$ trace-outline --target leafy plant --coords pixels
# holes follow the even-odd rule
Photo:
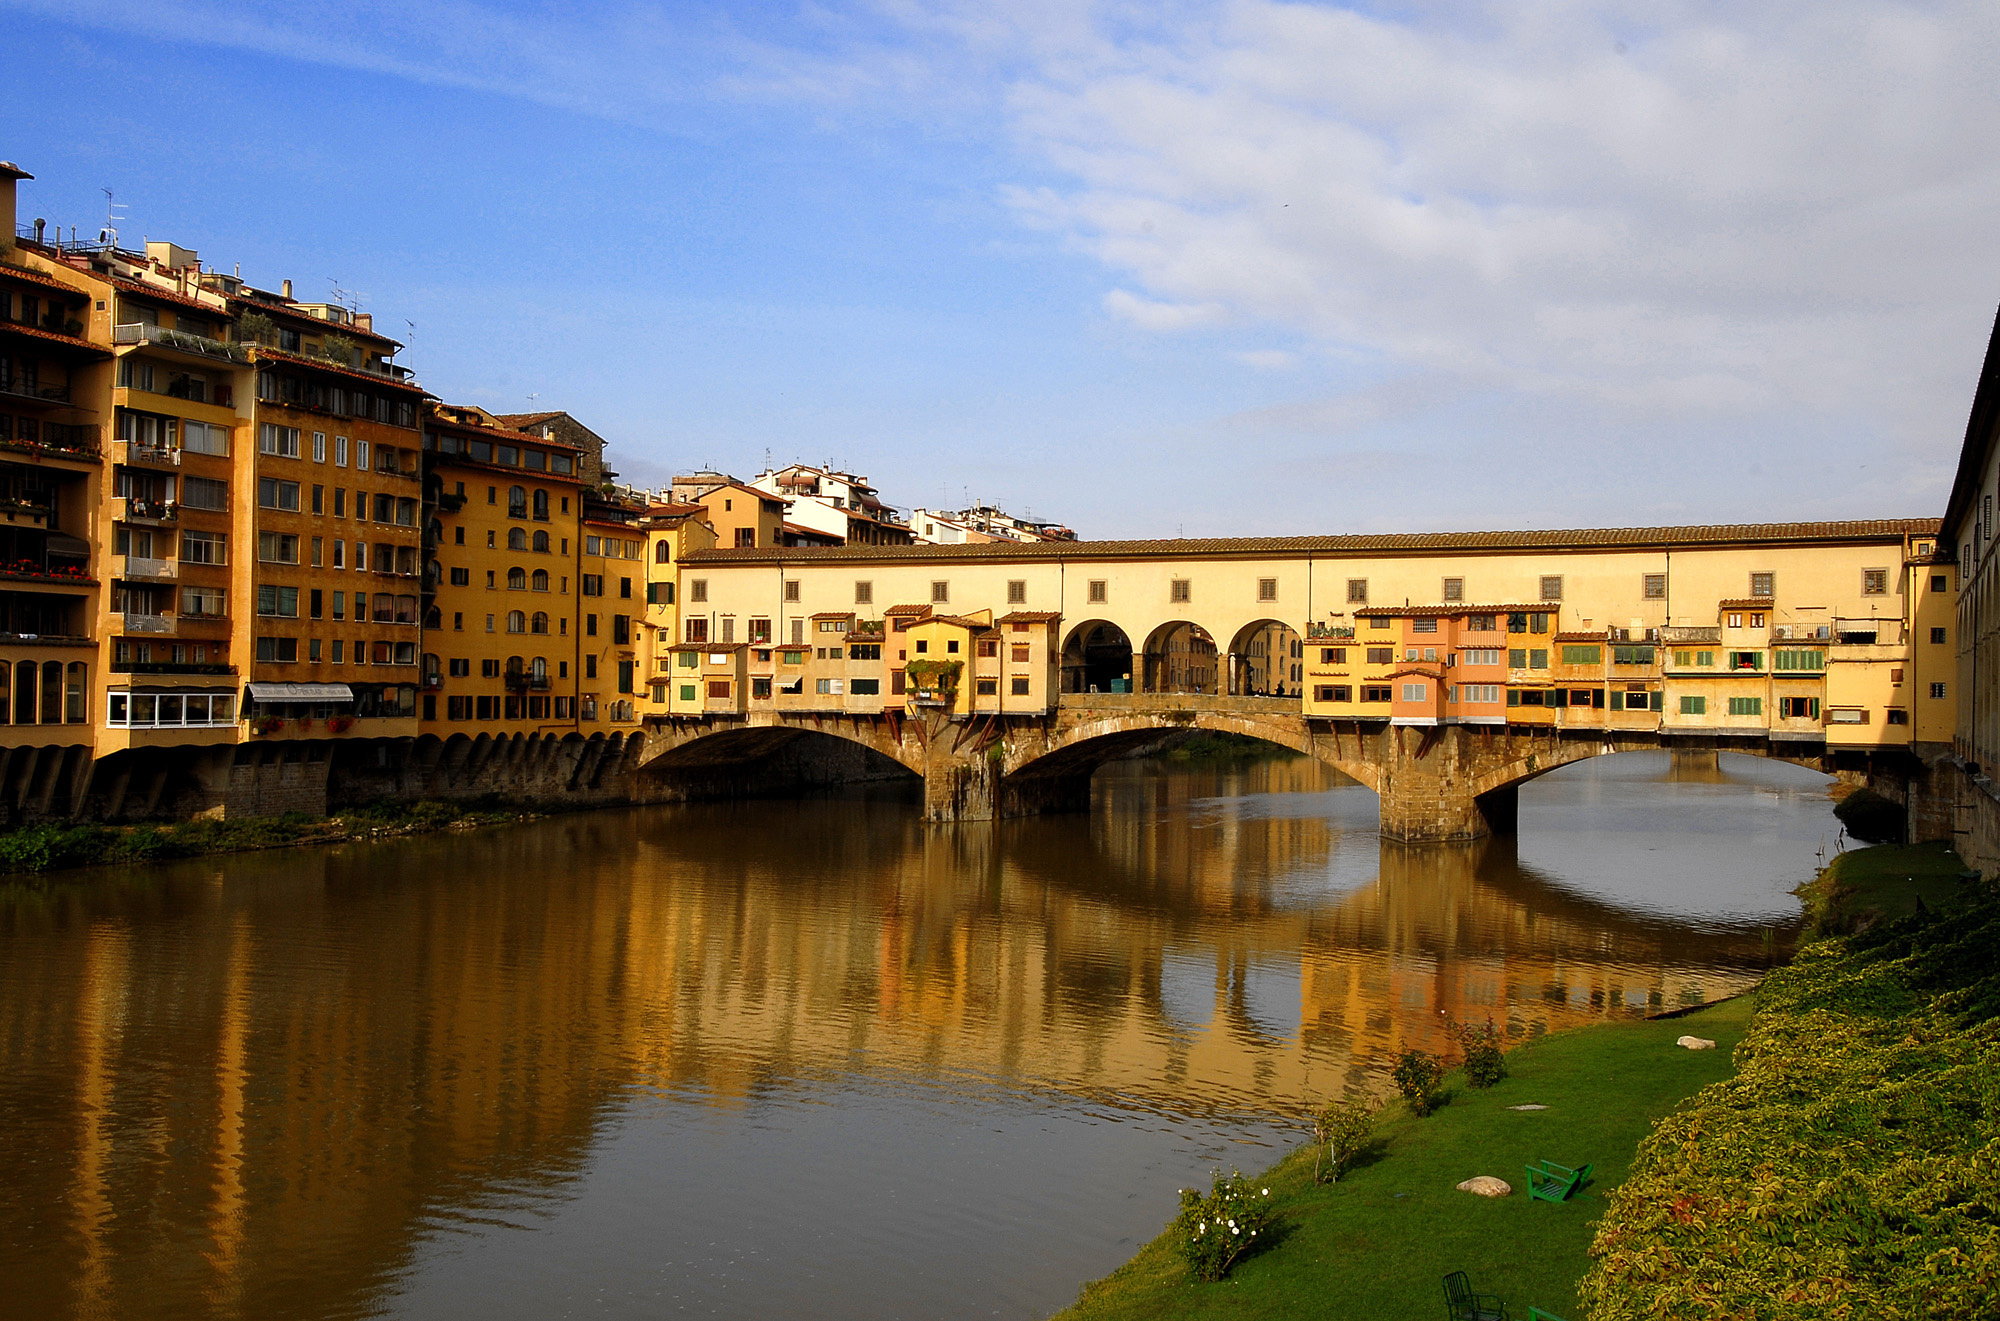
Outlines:
[[[1902,806],[1874,791],[1863,788],[1847,795],[1833,808],[1834,814],[1842,823],[1848,834],[1856,839],[1871,843],[1898,842],[1902,840],[1907,812]]]
[[[938,699],[948,703],[955,699],[964,662],[950,661],[919,660],[910,662],[904,669],[910,685],[921,693],[935,693]]]
[[[1411,1049],[1401,1053],[1392,1075],[1395,1084],[1418,1117],[1427,1116],[1442,1103],[1440,1087],[1445,1071],[1441,1059],[1423,1050]]]
[[[1507,1075],[1500,1035],[1490,1017],[1480,1026],[1454,1023],[1451,1030],[1463,1056],[1463,1065],[1469,1085],[1481,1089],[1491,1087]]]
[[[1360,1153],[1373,1130],[1374,1108],[1363,1099],[1351,1098],[1328,1105],[1313,1117],[1315,1149],[1314,1182],[1335,1182]],[[1321,1157],[1323,1153],[1326,1161],[1322,1175]]]
[[[1234,1262],[1267,1233],[1274,1219],[1269,1186],[1258,1186],[1237,1171],[1226,1177],[1217,1172],[1206,1197],[1196,1189],[1181,1189],[1181,1210],[1171,1229],[1177,1253],[1198,1280],[1220,1281]]]
[[[321,349],[321,356],[340,365],[351,367],[355,364],[356,351],[354,341],[345,336],[337,334],[329,334],[324,337]]]
[[[269,344],[275,342],[276,328],[272,319],[263,313],[252,311],[243,314],[236,322],[235,335],[237,341]]]

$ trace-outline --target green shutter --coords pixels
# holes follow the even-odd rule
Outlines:
[[[680,700],[684,702],[692,702],[696,700],[696,686],[692,684],[682,684],[679,691]]]
[[[1651,710],[1655,712],[1664,712],[1664,691],[1655,691],[1651,693]]]
[[[1609,693],[1610,711],[1624,711],[1624,699],[1625,695],[1622,690],[1614,690]]]

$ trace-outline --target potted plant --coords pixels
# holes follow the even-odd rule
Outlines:
[[[252,722],[253,729],[257,734],[267,735],[276,733],[282,729],[285,723],[283,717],[272,715],[266,715],[258,718]]]

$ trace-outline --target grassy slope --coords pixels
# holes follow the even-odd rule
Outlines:
[[[1904,916],[1914,911],[1918,899],[1933,910],[1964,896],[1966,886],[1957,878],[1967,864],[1943,842],[1915,845],[1882,845],[1850,850],[1838,855],[1819,878],[1799,890],[1815,925],[1833,931],[1850,930],[1858,923]]]
[[[1268,1173],[1284,1221],[1275,1246],[1239,1264],[1227,1280],[1214,1284],[1194,1283],[1158,1238],[1112,1276],[1089,1286],[1064,1318],[1245,1317],[1436,1318],[1443,1310],[1441,1277],[1465,1269],[1477,1291],[1502,1295],[1516,1319],[1525,1319],[1530,1304],[1577,1321],[1576,1282],[1585,1274],[1593,1224],[1652,1124],[1697,1089],[1731,1074],[1731,1053],[1751,1017],[1752,1001],[1747,996],[1679,1019],[1606,1024],[1550,1036],[1508,1052],[1509,1077],[1488,1092],[1470,1091],[1455,1074],[1452,1104],[1421,1121],[1397,1104],[1379,1126],[1376,1158],[1332,1185],[1311,1184],[1311,1149],[1295,1153]],[[1522,1166],[1536,1158],[1596,1167],[1595,1181],[1579,1197],[1560,1207],[1526,1197]],[[1454,1184],[1475,1174],[1497,1174],[1517,1189],[1512,1197],[1488,1200],[1457,1192]],[[1719,1049],[1694,1053],[1673,1046],[1683,1032],[1716,1039]],[[1550,1109],[1516,1113],[1505,1107],[1533,1101]]]

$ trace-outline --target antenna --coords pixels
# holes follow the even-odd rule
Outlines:
[[[529,412],[534,411],[534,406],[539,397],[539,392],[531,392],[526,396],[530,406]]]
[[[334,303],[344,306],[352,313],[358,313],[359,308],[358,297],[350,291],[344,290],[340,285],[337,278],[329,276],[331,299]]]
[[[107,200],[107,219],[99,237],[100,242],[108,242],[115,251],[117,247],[118,233],[117,225],[124,217],[118,213],[126,209],[125,204],[115,203],[113,190],[108,186],[101,189]]]

